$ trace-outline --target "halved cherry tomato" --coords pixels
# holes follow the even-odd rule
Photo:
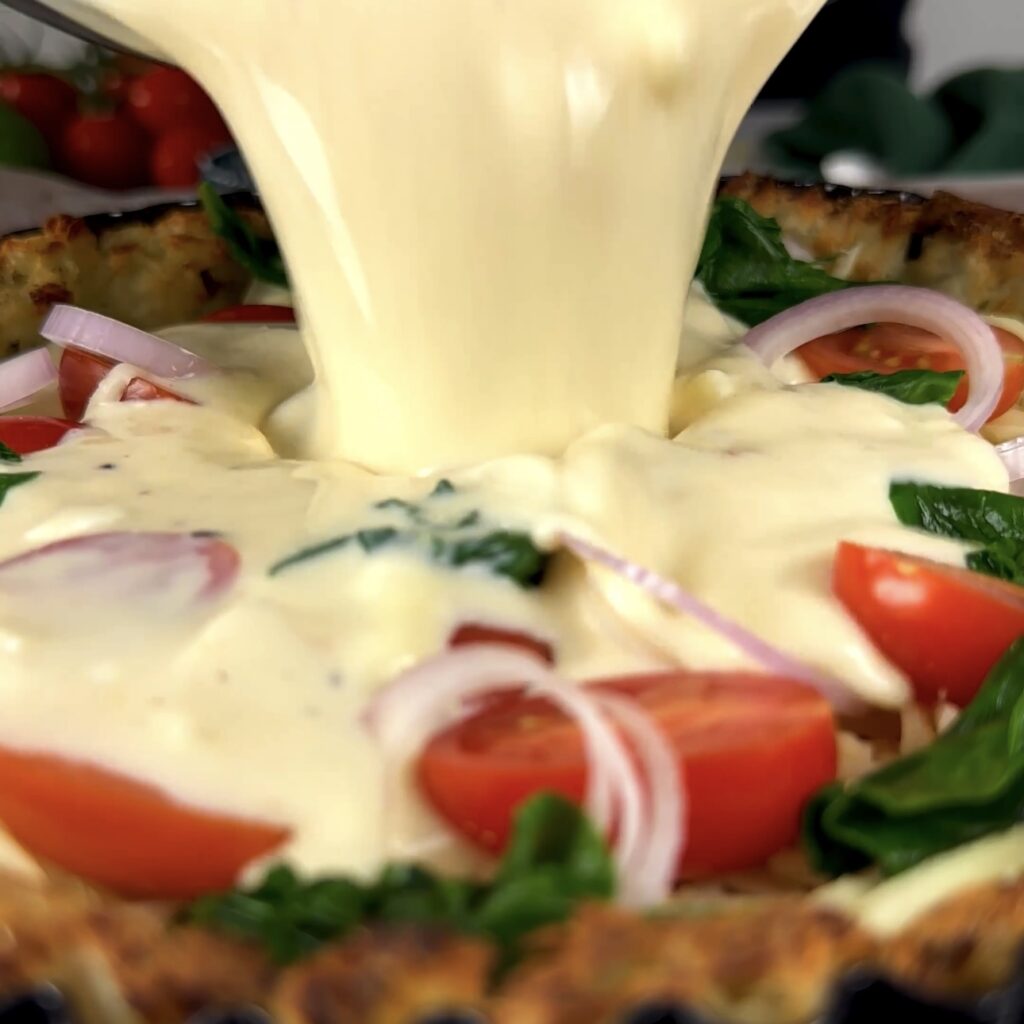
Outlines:
[[[188,188],[197,185],[201,177],[200,164],[205,156],[226,146],[231,138],[225,125],[213,123],[186,123],[162,133],[155,139],[149,162],[151,179],[154,184],[167,188]]]
[[[165,610],[179,611],[222,596],[236,582],[241,559],[234,545],[209,534],[148,531],[115,531],[65,538],[22,553],[0,562],[0,589],[25,597],[42,586],[44,590],[59,586],[65,594],[80,591],[83,599],[101,595],[105,601],[137,601],[161,597]]]
[[[77,112],[78,94],[72,85],[55,75],[44,72],[29,72],[7,71],[0,75],[0,98],[33,123],[51,145],[58,137],[60,130]]]
[[[65,124],[62,130],[58,151],[60,166],[69,175],[83,182],[100,188],[127,189],[145,185],[148,180],[149,141],[145,134],[131,118],[120,112],[81,112]]]
[[[111,360],[73,348],[65,348],[62,353],[59,367],[58,386],[60,399],[66,416],[79,421],[83,417],[88,403],[99,384],[117,364]],[[162,399],[194,404],[191,400],[170,391],[144,378],[134,376],[122,392],[121,401],[139,400],[146,401]]]
[[[896,552],[844,542],[837,548],[832,577],[832,589],[881,652],[910,678],[918,699],[928,704],[943,698],[962,707],[969,703],[987,675],[1012,642],[1024,634],[1024,588],[971,571]]]
[[[830,707],[822,697],[799,683],[743,673],[676,672],[620,678],[590,684],[596,689],[633,698],[665,732],[683,768],[688,801],[687,845],[680,870],[691,876],[757,865],[796,839],[802,807],[818,787],[834,779],[836,768],[835,732]],[[580,802],[585,794],[586,764],[580,733],[574,723],[546,699],[519,695],[499,695],[481,709],[432,738],[417,763],[418,782],[431,803],[452,826],[486,850],[500,852],[508,839],[511,816],[522,801],[540,790],[555,791]]]
[[[203,318],[203,322],[246,322],[269,323],[294,323],[296,319],[294,308],[286,306],[263,304],[242,304],[228,307],[210,314]]]
[[[485,644],[494,644],[517,647],[533,653],[550,663],[554,662],[554,653],[550,644],[540,639],[525,633],[513,630],[509,630],[480,623],[463,623],[449,637],[449,646],[454,647]]]
[[[51,754],[22,752],[0,746],[0,823],[32,854],[82,878],[107,887],[125,896],[182,899],[231,887],[245,864],[279,846],[288,836],[287,828],[206,812],[180,803],[159,789],[90,764],[68,760]]]
[[[212,100],[199,84],[184,71],[177,68],[159,66],[136,77],[130,86],[128,100],[130,112],[137,122],[154,135],[187,125],[217,126],[224,135],[228,133],[221,114]]]
[[[930,332],[899,324],[883,323],[854,329],[820,338],[801,347],[797,352],[812,374],[820,379],[828,375],[861,372],[889,373],[910,369],[928,369],[942,372],[965,369],[965,363],[958,349],[950,343]],[[993,328],[1004,355],[1004,386],[1002,395],[991,418],[1000,416],[1016,403],[1024,389],[1024,341],[1008,331]],[[968,395],[968,381],[964,378],[949,405],[951,412],[962,407]]]
[[[80,423],[51,417],[10,415],[0,417],[0,442],[21,455],[27,455],[53,447],[60,442],[69,431],[81,427]]]

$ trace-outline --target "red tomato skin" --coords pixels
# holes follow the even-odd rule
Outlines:
[[[134,77],[127,74],[118,68],[112,67],[102,75],[99,85],[100,92],[118,105],[122,105],[127,103]]]
[[[0,98],[33,123],[51,145],[58,139],[61,129],[75,115],[79,96],[73,86],[56,76],[43,72],[12,72],[0,73]]]
[[[597,682],[592,687],[634,697],[655,716],[681,754],[681,776],[688,800],[687,841],[679,867],[681,878],[755,867],[797,838],[802,808],[815,791],[835,778],[837,758],[832,712],[823,698],[800,684],[754,676],[686,673],[681,672]],[[578,732],[556,711],[553,729],[551,704],[541,699],[501,696],[475,715],[433,737],[416,764],[418,784],[439,814],[469,840],[495,854],[506,845],[515,808],[538,791],[553,791],[582,803],[587,775]],[[514,735],[511,748],[494,755],[494,738],[511,728]],[[687,739],[688,711],[704,712],[702,727]],[[740,719],[749,743],[737,743],[734,729]]]
[[[964,707],[972,700],[984,680],[1012,642],[1024,634],[1024,588],[963,569],[891,551],[844,542],[839,545],[833,567],[832,590],[876,646],[895,665],[909,677],[918,700],[929,705],[943,699]]]
[[[80,423],[62,419],[40,416],[0,415],[0,441],[20,455],[27,455],[53,447],[61,441],[69,431],[80,428]]]
[[[150,159],[150,176],[155,185],[168,188],[187,188],[197,185],[200,179],[199,161],[207,154],[229,143],[230,135],[222,126],[202,124],[187,124],[167,131],[156,138]]]
[[[965,370],[965,362],[954,346],[935,335],[920,329],[897,324],[878,324],[864,328],[858,328],[821,338],[802,346],[797,353],[813,375],[820,379],[830,374],[842,374],[866,371],[889,373],[907,369],[932,369],[938,371]],[[1024,341],[1012,333],[999,328],[992,328],[1004,354],[1004,389],[990,420],[998,417],[1015,405],[1024,390]],[[965,377],[947,407],[954,412],[961,408],[967,399],[969,383]]]
[[[58,388],[62,407],[67,417],[74,420],[81,420],[85,413],[88,403],[99,384],[115,366],[115,362],[78,349],[67,348],[62,351],[58,376]],[[171,400],[193,404],[191,400],[167,390],[143,378],[136,377],[131,379],[122,394],[120,401],[139,400]]]
[[[549,663],[554,663],[554,652],[551,644],[528,634],[480,623],[471,622],[462,624],[455,629],[449,638],[448,645],[454,647],[487,644],[516,647],[534,654]]]
[[[209,314],[203,318],[203,322],[218,323],[244,322],[267,323],[294,323],[296,319],[294,307],[266,304],[243,304],[231,306]]]
[[[245,864],[279,846],[289,835],[287,828],[200,811],[178,802],[157,789],[90,764],[67,760],[51,754],[23,752],[0,747],[0,822],[32,854],[76,876],[109,888],[121,895],[138,898],[187,899],[232,887]]]
[[[61,167],[64,172],[81,181],[99,188],[126,189],[146,185],[148,178],[147,162],[149,143],[145,135],[130,117],[118,112],[82,113],[64,126],[59,153]]]
[[[199,125],[218,127],[227,135],[227,130],[222,117],[216,106],[199,84],[181,69],[170,67],[158,67],[134,79],[128,90],[128,105],[132,115],[139,125],[154,136],[182,126]]]

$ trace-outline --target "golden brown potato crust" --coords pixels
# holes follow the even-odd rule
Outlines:
[[[923,991],[940,995],[976,994],[996,987],[1009,977],[1024,939],[1024,882],[989,884],[961,894],[917,919],[905,933],[881,942],[837,912],[816,907],[795,896],[680,900],[671,914],[648,917],[606,905],[585,906],[570,922],[537,933],[520,965],[492,985],[493,951],[481,941],[432,928],[388,926],[368,928],[289,968],[277,968],[255,945],[174,922],[168,908],[103,900],[80,889],[32,890],[15,881],[0,886],[0,998],[48,980],[61,987],[84,1024],[180,1024],[201,1008],[255,1005],[268,1009],[278,1024],[415,1024],[446,1010],[474,1011],[490,1024],[614,1024],[629,1010],[660,1000],[683,1003],[728,1024],[805,1024],[820,1015],[834,981],[859,964],[877,968]]]
[[[725,181],[721,193],[747,200],[760,214],[777,219],[786,236],[825,263],[836,276],[859,281],[898,281],[944,292],[983,312],[1024,318],[1024,216],[975,203],[941,192],[927,200],[901,193],[851,190],[829,185],[793,185],[749,174]]]
[[[493,953],[484,943],[426,927],[393,928],[366,930],[342,945],[337,945],[284,972],[271,994],[270,1007],[277,1024],[405,1024],[446,1010],[484,1008],[486,983],[493,960]]]
[[[679,1001],[720,1019],[748,1024],[789,1024],[811,1019],[821,1007],[832,978],[873,955],[874,943],[849,920],[835,913],[813,908],[799,898],[783,898],[752,901],[705,914],[646,919],[607,907],[590,907],[542,940],[535,955],[512,975],[495,1000],[495,1024],[584,1024],[615,1020],[631,1008],[652,1000]]]
[[[149,329],[190,321],[239,301],[251,276],[231,258],[222,241],[211,232],[205,213],[194,207],[171,207],[143,217],[77,218],[62,215],[50,219],[40,231],[0,238],[0,356],[38,344],[38,328],[52,304],[71,303]],[[269,231],[263,214],[246,211],[258,230]]]

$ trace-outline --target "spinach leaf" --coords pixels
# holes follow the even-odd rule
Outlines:
[[[200,201],[209,220],[212,231],[225,242],[232,257],[258,279],[282,286],[289,286],[283,259],[275,239],[258,235],[241,215],[232,209],[209,183],[200,183],[198,191]]]
[[[976,571],[1024,585],[1024,499],[1004,493],[964,488],[954,488],[908,482],[894,482],[890,487],[890,500],[898,520],[905,525],[919,528],[927,532],[960,540],[978,542],[981,547],[967,556],[967,565]]]
[[[418,548],[437,564],[457,570],[478,565],[525,588],[537,587],[542,583],[550,556],[537,547],[528,533],[497,528],[489,530],[479,510],[471,510],[454,519],[445,519],[438,514],[444,506],[442,499],[457,492],[449,480],[441,480],[424,501],[419,503],[399,498],[389,498],[375,503],[375,510],[395,512],[406,522],[401,527],[387,526],[368,528],[338,536],[300,550],[270,566],[269,574],[273,576],[302,563],[356,544],[367,554],[390,544]]]
[[[14,488],[30,481],[40,476],[39,472],[20,472],[18,473],[6,473],[0,474],[0,504],[2,504],[8,493]]]
[[[5,444],[0,441],[0,462],[20,463],[22,460],[22,456]]]
[[[835,784],[818,793],[804,814],[803,842],[814,866],[835,876],[875,864],[887,875],[897,874],[933,855],[1024,821],[1024,745],[1021,726],[1024,721],[1024,640],[1017,640],[991,673],[973,702],[950,729],[927,747],[847,785]]]
[[[849,287],[849,283],[832,276],[815,264],[794,259],[785,248],[780,227],[775,220],[762,217],[748,204],[740,199],[729,197],[718,199],[712,211],[696,273],[712,301],[724,312],[751,326],[755,325],[786,309],[819,295]]]
[[[539,794],[525,803],[517,814],[513,834],[495,878],[488,883],[441,877],[418,866],[392,865],[384,868],[376,880],[366,884],[339,877],[303,881],[287,865],[274,866],[257,886],[204,897],[188,906],[181,919],[261,942],[277,962],[290,963],[367,922],[432,923],[490,939],[498,946],[500,964],[506,965],[516,957],[523,938],[535,928],[565,919],[581,901],[609,899],[615,891],[614,865],[606,845],[577,806],[554,794]]]
[[[888,374],[882,374],[869,371],[853,373],[828,375],[822,379],[822,383],[835,383],[883,394],[908,404],[918,405],[931,404],[948,405],[964,375],[963,371],[904,370]]]

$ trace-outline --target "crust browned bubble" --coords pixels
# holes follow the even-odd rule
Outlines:
[[[788,1024],[809,1020],[821,1009],[833,978],[873,955],[874,945],[865,933],[837,913],[812,908],[802,900],[786,898],[755,901],[702,916],[666,917],[650,920],[605,907],[591,907],[548,937],[548,944],[510,978],[495,1000],[495,1024],[584,1024],[617,1020],[629,1010],[654,1000],[681,1002],[724,1021]]]
[[[404,1024],[444,1011],[484,1009],[486,983],[494,955],[485,943],[429,928],[389,928],[367,930],[342,945],[334,946],[285,972],[271,994],[270,1007],[277,1024]]]
[[[916,920],[911,928],[886,945],[881,958],[891,971],[911,983],[930,991],[946,994],[980,994],[991,990],[1004,982],[1018,962],[1024,941],[1024,879],[981,886],[962,892]]]
[[[156,217],[78,218],[63,215],[50,218],[41,230],[0,238],[0,356],[38,344],[38,328],[53,303],[71,303],[147,329],[194,320],[240,300],[251,278],[230,256],[222,241],[211,232],[206,216],[199,208],[170,207]],[[259,231],[270,231],[261,213],[245,211]]]
[[[746,173],[723,183],[721,193],[744,199],[763,215],[778,220],[785,235],[825,264],[832,273],[849,280],[902,282],[941,291],[982,312],[1024,318],[1024,216],[938,192],[930,200],[903,193],[844,189],[829,185],[794,185]]]

